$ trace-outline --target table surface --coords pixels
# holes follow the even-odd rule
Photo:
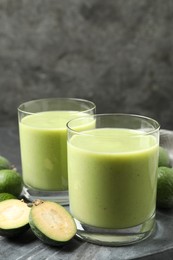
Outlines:
[[[74,260],[89,260],[87,259],[101,260],[105,259],[110,260],[127,260],[131,259],[152,260],[159,260],[164,259],[169,260],[173,259],[173,210],[171,211],[157,211],[156,217],[157,221],[157,227],[155,233],[148,239],[137,244],[123,247],[110,247],[100,246],[85,242],[74,238],[71,242],[64,246],[60,247],[51,247],[42,243],[40,240],[35,237],[31,230],[28,231],[20,237],[13,239],[8,239],[0,236],[0,259],[5,260],[45,260],[43,259],[52,260],[56,259],[67,260],[67,259]],[[0,127],[0,154],[8,158],[17,168],[19,172],[21,172],[20,153],[18,133],[17,127],[10,128],[4,127]]]

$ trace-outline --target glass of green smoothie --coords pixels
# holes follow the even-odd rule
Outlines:
[[[95,112],[95,104],[92,102],[87,100],[72,98],[50,98],[46,99],[42,99],[29,101],[22,104],[18,107],[18,112],[19,130],[21,154],[22,172],[24,187],[23,194],[30,202],[38,198],[46,200],[50,200],[58,202],[63,205],[69,204],[68,191],[67,157],[67,130],[66,125],[69,120],[80,116],[93,115]],[[84,125],[88,130],[89,125]]]
[[[113,245],[111,246],[125,245],[145,239],[151,234],[155,226],[156,193],[158,160],[159,150],[159,123],[150,118],[142,116],[129,114],[96,114],[95,116],[86,116],[94,121],[93,128],[87,130],[81,127],[86,123],[86,117],[74,119],[67,123],[68,131],[68,168],[69,194],[70,210],[76,222],[78,230],[76,235],[87,241],[102,245]]]

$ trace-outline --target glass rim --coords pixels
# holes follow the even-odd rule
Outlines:
[[[32,103],[39,102],[52,101],[50,100],[54,101],[58,100],[65,101],[69,100],[70,101],[75,101],[88,104],[92,105],[92,107],[87,109],[82,110],[81,112],[86,112],[91,111],[96,109],[96,104],[93,102],[89,100],[80,98],[76,98],[62,97],[58,97],[54,98],[47,98],[35,99],[24,102],[20,104],[17,108],[18,112],[27,114],[34,114],[39,112],[32,112],[22,109],[22,106],[29,104],[33,105],[32,104]]]
[[[150,130],[147,132],[142,132],[142,136],[143,135],[148,135],[156,133],[154,132],[159,132],[160,128],[160,124],[154,119],[150,117],[145,116],[136,114],[120,113],[102,113],[100,114],[96,114],[88,115],[80,117],[74,118],[67,122],[66,126],[68,130],[69,131],[75,133],[73,134],[84,135],[88,135],[92,136],[92,134],[86,133],[85,134],[85,130],[79,131],[74,129],[75,126],[72,127],[70,126],[71,122],[88,118],[92,118],[96,119],[98,117],[106,117],[110,116],[117,117],[119,116],[137,118],[142,120],[142,119],[150,123],[152,127],[153,125],[154,129]],[[137,134],[135,135],[137,136],[141,135],[141,133]],[[133,129],[131,128],[125,128],[128,129]]]

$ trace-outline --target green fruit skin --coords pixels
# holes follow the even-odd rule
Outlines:
[[[173,208],[173,168],[163,167],[159,167],[158,169],[158,173],[157,190],[157,207],[159,208],[163,208],[168,209]]]
[[[0,170],[3,169],[10,169],[11,168],[11,164],[8,159],[2,156],[0,156]]]
[[[18,236],[24,233],[30,228],[29,224],[28,224],[24,225],[24,226],[12,229],[4,229],[0,228],[0,235],[5,237],[9,237],[9,238]]]
[[[9,193],[0,193],[0,202],[5,200],[12,199],[16,199],[17,197]]]
[[[74,237],[76,233],[70,238],[68,239],[70,240],[63,241],[59,240],[55,240],[49,237],[42,232],[35,224],[32,217],[32,209],[31,209],[29,217],[29,224],[31,229],[37,238],[43,242],[44,243],[51,246],[61,246],[66,244]]]
[[[5,170],[0,170],[0,193],[9,193],[17,197],[21,194],[23,186],[23,183],[22,178],[20,174],[14,170],[13,170],[3,169]]]
[[[2,236],[11,238],[16,237],[24,233],[30,228],[29,221],[29,217],[28,215],[28,219],[23,225],[22,223],[20,227],[17,223],[17,227],[16,228],[14,223],[13,228],[2,228],[2,224],[0,230],[0,235]],[[13,198],[9,199],[5,200],[7,201],[1,201],[0,204],[1,205],[7,205],[3,203],[6,203],[8,201],[12,201],[11,202],[11,205],[15,205],[15,201],[21,201],[17,199],[13,199],[13,201],[10,200]],[[10,194],[9,194],[9,195],[13,196]],[[24,203],[23,201],[22,203]]]
[[[31,229],[37,238],[43,242],[45,244],[52,246],[61,246],[67,243],[68,241],[63,242],[61,241],[57,241],[52,239],[48,237],[37,228],[32,220],[32,218],[30,214],[29,220],[29,224]]]
[[[169,155],[166,149],[160,146],[159,149],[159,156],[158,167],[164,166],[167,167],[171,167],[170,164],[170,160]]]

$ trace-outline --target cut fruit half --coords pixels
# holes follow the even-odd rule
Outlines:
[[[44,201],[36,200],[31,209],[29,220],[29,223],[32,230],[37,237],[43,242],[50,245],[56,246],[61,245],[67,242],[73,238],[76,233],[76,225],[73,218],[72,217],[68,211],[63,207],[57,203],[48,201]]]
[[[29,229],[29,219],[30,207],[28,207],[26,203],[20,200],[16,199],[8,199],[10,200],[1,201],[0,204],[0,235],[10,237],[18,235],[24,232]]]

